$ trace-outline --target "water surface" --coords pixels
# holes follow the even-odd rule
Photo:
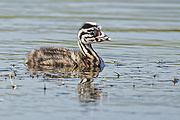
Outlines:
[[[92,1],[66,0],[68,1],[58,0],[38,0],[28,1],[20,0],[18,1],[6,0],[0,2],[0,81],[0,113],[1,119],[23,118],[30,119],[56,119],[58,118],[71,120],[78,119],[110,119],[119,120],[119,118],[126,119],[141,119],[146,118],[147,120],[158,119],[170,119],[175,120],[179,119],[180,105],[179,101],[180,97],[180,84],[178,83],[180,78],[180,28],[180,1],[176,0],[168,0],[134,1],[130,0],[126,1],[120,0],[103,1],[103,0]],[[106,66],[92,82],[85,86],[79,86],[78,84],[81,79],[77,77],[61,77],[53,78],[36,71],[28,71],[24,65],[24,61],[28,52],[35,48],[46,46],[61,46],[69,48],[78,49],[77,40],[77,32],[81,25],[87,21],[96,22],[103,27],[103,31],[111,37],[113,41],[101,43],[93,45],[98,54],[102,57],[106,64]],[[13,75],[12,80],[17,87],[16,89],[12,89],[11,80],[10,82],[9,74]],[[86,89],[85,95],[81,93],[80,88]],[[47,74],[52,74],[58,77],[58,73],[44,72]]]

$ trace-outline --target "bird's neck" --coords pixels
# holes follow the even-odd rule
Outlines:
[[[101,59],[98,55],[94,50],[95,49],[93,49],[91,44],[85,44],[79,41],[78,40],[78,44],[84,56],[88,57],[91,61],[92,62],[97,64],[95,65],[100,65],[102,61],[101,60]]]

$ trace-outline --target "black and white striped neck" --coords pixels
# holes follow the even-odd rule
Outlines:
[[[102,66],[100,65],[104,64],[102,60],[94,50],[95,49],[93,49],[91,44],[86,44],[82,43],[79,39],[78,44],[79,46],[84,56],[85,56],[90,59],[92,67],[93,66]]]

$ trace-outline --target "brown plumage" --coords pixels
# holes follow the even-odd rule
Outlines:
[[[31,51],[28,55],[28,61],[25,63],[28,64],[30,66],[35,66],[37,65],[42,66],[46,66],[63,67],[70,67],[78,65],[79,66],[85,66],[89,67],[90,65],[90,59],[82,54],[82,52],[77,50],[72,50],[60,47],[43,47],[39,49],[35,49]]]
[[[91,45],[93,43],[105,41],[109,41],[111,39],[101,31],[101,26],[96,25],[96,23],[88,22],[81,27],[78,33],[78,44],[81,50],[82,51],[72,50],[60,47],[43,47],[39,49],[35,49],[30,52],[27,56],[27,58],[25,62],[28,67],[32,68],[45,67],[49,66],[50,67],[56,67],[60,68],[65,67],[77,68],[77,67],[81,69],[96,67],[103,67],[104,65],[103,61],[93,49]]]

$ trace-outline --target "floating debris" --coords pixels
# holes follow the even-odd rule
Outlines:
[[[153,77],[155,78],[157,75],[158,74],[154,74]]]
[[[32,78],[34,78],[34,76],[32,75],[29,76]]]
[[[117,72],[115,71],[113,72],[117,74],[117,78],[121,77],[119,76],[121,75]]]
[[[13,76],[12,76],[10,72],[9,77],[11,80]]]
[[[44,91],[44,95],[46,95],[46,89],[47,91],[46,84],[45,82],[44,84],[44,89],[43,87]]]
[[[158,60],[157,64],[162,64],[166,63],[166,62],[162,60]]]
[[[16,89],[17,87],[14,83],[12,86],[13,89]]]
[[[38,74],[36,75],[37,79],[40,75]]]
[[[106,87],[106,85],[105,80],[106,76],[103,78],[103,82]]]
[[[133,82],[133,88],[135,88],[135,82]]]
[[[103,78],[103,82],[105,80],[106,76]]]
[[[15,71],[14,72],[14,76],[16,76],[17,75]]]
[[[62,81],[62,85],[65,85],[64,81],[63,83]]]
[[[45,92],[47,88],[46,87],[46,83],[44,83],[44,90]]]
[[[10,81],[12,85],[12,88],[15,89],[17,88],[17,85],[14,84],[12,80],[12,76],[13,77],[11,74],[11,72],[9,75]]]
[[[139,66],[138,65],[137,68],[137,70],[138,68],[140,73],[141,71]]]
[[[173,81],[174,85],[177,83],[178,83],[179,79],[176,78],[175,77]]]

